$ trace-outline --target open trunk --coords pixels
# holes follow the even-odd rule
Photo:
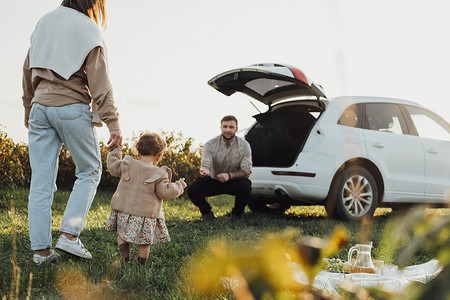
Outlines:
[[[268,112],[254,116],[257,122],[247,133],[246,138],[252,147],[253,166],[260,167],[289,167],[293,165],[316,121],[316,117],[310,113],[315,112],[319,115],[325,108],[322,99],[326,97],[322,87],[312,81],[299,69],[288,65],[273,63],[257,64],[224,72],[209,80],[208,84],[220,92],[228,96],[238,92],[245,94],[269,106]],[[307,98],[300,104],[286,104],[294,99]]]
[[[253,162],[253,166],[260,167],[288,167],[294,164],[298,155],[301,151],[311,129],[316,122],[316,118],[308,111],[296,111],[292,109],[291,110],[271,111],[261,114],[255,116],[256,122],[254,126],[249,130],[245,137],[251,146]]]

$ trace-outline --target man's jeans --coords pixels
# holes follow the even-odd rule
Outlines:
[[[28,137],[30,162],[32,173],[28,207],[29,233],[32,250],[40,250],[52,247],[51,229],[52,225],[52,213],[51,208],[53,200],[53,194],[57,190],[56,181],[58,170],[58,159],[60,149],[63,143],[71,154],[76,167],[76,179],[66,207],[60,231],[78,236],[82,229],[85,218],[89,210],[101,177],[101,159],[98,141],[95,130],[91,122],[92,116],[88,105],[81,103],[67,105],[59,107],[47,107],[34,102],[30,111]]]
[[[189,187],[188,192],[189,197],[193,204],[199,208],[203,216],[211,211],[211,207],[204,197],[207,197],[222,194],[226,194],[235,195],[235,204],[231,214],[242,215],[250,197],[251,191],[251,181],[248,179],[241,179],[233,180],[223,183],[210,177],[200,177]]]

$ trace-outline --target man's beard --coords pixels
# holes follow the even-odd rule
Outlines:
[[[230,141],[234,139],[235,135],[234,133],[230,138],[227,138],[223,133],[222,135],[223,139],[226,141]]]

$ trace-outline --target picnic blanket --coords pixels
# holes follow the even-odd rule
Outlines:
[[[419,282],[426,283],[436,276],[443,269],[435,258],[429,261],[429,262],[417,265],[409,266],[399,270],[396,275],[386,276],[376,274],[362,273],[355,273],[347,274],[324,271],[318,273],[313,284],[315,288],[328,291],[329,293],[337,295],[337,287],[346,281],[357,286],[364,287],[378,287],[393,292],[400,292],[413,282]],[[307,284],[307,278],[298,264],[293,266],[296,280],[303,284]]]

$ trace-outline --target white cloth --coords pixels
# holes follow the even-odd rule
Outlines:
[[[325,290],[332,294],[338,295],[336,290],[339,285],[345,282],[361,287],[378,287],[393,292],[400,292],[412,282],[419,282],[426,283],[436,276],[442,269],[437,260],[433,259],[426,263],[418,265],[410,266],[400,269],[396,275],[392,276],[386,276],[374,274],[362,273],[343,274],[325,271],[321,271],[315,278],[313,286],[321,290]],[[293,265],[296,280],[301,283],[307,284],[307,278],[298,265]]]
[[[87,16],[73,9],[62,6],[59,7],[43,16],[38,22],[31,38],[30,57],[30,68],[40,68],[49,69],[55,72],[67,80],[74,73],[80,69],[90,51],[95,47],[100,46],[106,51],[102,35],[96,24]]]

